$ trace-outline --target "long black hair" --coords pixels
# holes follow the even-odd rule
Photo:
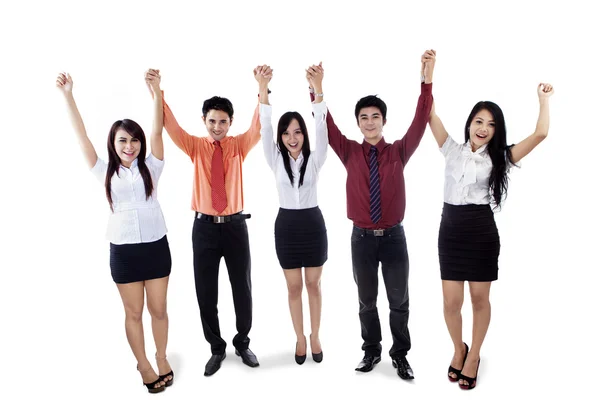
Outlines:
[[[146,139],[142,128],[134,120],[124,119],[115,122],[112,126],[109,133],[107,143],[108,153],[109,159],[107,172],[105,180],[105,186],[106,196],[112,210],[114,213],[113,203],[111,193],[111,181],[114,174],[118,176],[121,160],[116,151],[114,142],[117,131],[121,128],[134,138],[139,140],[141,145],[139,154],[137,158],[138,162],[138,167],[145,186],[146,200],[150,197],[153,191],[153,185],[149,169],[145,163],[146,147]]]
[[[283,133],[287,130],[290,124],[293,120],[297,120],[304,138],[302,147],[303,161],[300,170],[299,186],[302,186],[305,173],[310,155],[310,146],[309,139],[305,122],[301,115],[297,112],[293,111],[289,111],[282,115],[279,121],[277,131],[277,142],[283,161],[284,166],[292,185],[294,180],[290,164],[290,158],[288,151],[283,142],[282,137]]]
[[[490,112],[495,123],[495,132],[492,138],[488,143],[486,149],[492,161],[492,169],[489,180],[490,190],[492,193],[494,204],[494,208],[500,208],[502,200],[506,197],[508,182],[508,176],[507,161],[513,164],[510,148],[513,146],[507,146],[507,133],[504,116],[502,111],[498,105],[489,101],[479,101],[473,108],[469,116],[465,125],[465,140],[467,143],[470,139],[470,125],[476,114],[482,110],[486,110]]]

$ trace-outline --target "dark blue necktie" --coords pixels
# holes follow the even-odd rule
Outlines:
[[[377,153],[377,148],[373,145],[370,150],[369,171],[370,169],[370,216],[373,223],[377,223],[381,218],[381,198],[379,178],[378,168]]]

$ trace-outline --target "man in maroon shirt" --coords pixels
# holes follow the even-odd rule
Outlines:
[[[417,148],[426,129],[433,100],[432,93],[432,78],[435,61],[435,51],[427,50],[421,58],[421,92],[412,124],[402,139],[387,144],[381,131],[386,122],[387,107],[383,101],[375,96],[367,96],[359,100],[354,111],[357,123],[364,137],[362,143],[347,139],[339,130],[328,110],[327,123],[329,144],[341,160],[347,171],[346,191],[347,197],[347,215],[354,225],[351,240],[351,247],[354,278],[358,288],[359,304],[359,316],[361,324],[364,356],[356,370],[363,372],[371,371],[381,359],[381,328],[376,303],[378,291],[378,269],[380,261],[390,309],[390,321],[393,344],[389,353],[394,367],[401,379],[414,379],[413,372],[406,358],[411,345],[408,327],[409,307],[408,279],[409,273],[409,261],[403,224],[405,208],[405,185],[403,173],[404,167]],[[322,95],[311,90],[311,97]],[[321,65],[310,68],[318,69]]]

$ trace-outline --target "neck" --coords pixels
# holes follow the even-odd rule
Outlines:
[[[121,160],[121,165],[125,167],[126,168],[130,168],[132,164],[131,162],[126,162]]]
[[[300,152],[294,153],[290,153],[292,152],[289,153],[291,157],[295,160],[297,160],[298,156],[299,156]]]
[[[471,149],[472,147],[472,152],[474,152],[478,150],[478,149],[482,147],[482,145],[477,145],[471,141],[470,140]]]
[[[384,137],[381,135],[378,136],[374,138],[365,138],[365,141],[370,144],[374,146],[378,144],[377,143]]]

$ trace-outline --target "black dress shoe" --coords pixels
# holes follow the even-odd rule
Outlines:
[[[379,363],[381,361],[381,357],[379,356],[365,355],[355,370],[356,371],[364,372],[368,372],[372,370],[375,364]]]
[[[312,353],[312,357],[314,361],[318,363],[322,362],[323,358],[323,351],[319,352],[321,353]]]
[[[295,361],[298,365],[302,365],[305,362],[306,358],[306,354],[302,355],[298,355],[297,352],[297,347],[298,343],[296,343],[295,356]]]
[[[397,373],[400,378],[406,380],[414,379],[413,371],[407,360],[405,356],[398,357],[393,357],[392,362],[393,367],[397,369]]]
[[[255,367],[259,366],[258,360],[257,359],[254,353],[249,349],[241,350],[241,351],[236,349],[235,353],[236,355],[241,357],[244,364],[245,364],[251,367]]]
[[[206,376],[210,376],[217,372],[220,368],[221,367],[221,363],[225,358],[226,357],[225,353],[221,354],[213,354],[207,363],[205,367],[205,370],[204,375]]]

